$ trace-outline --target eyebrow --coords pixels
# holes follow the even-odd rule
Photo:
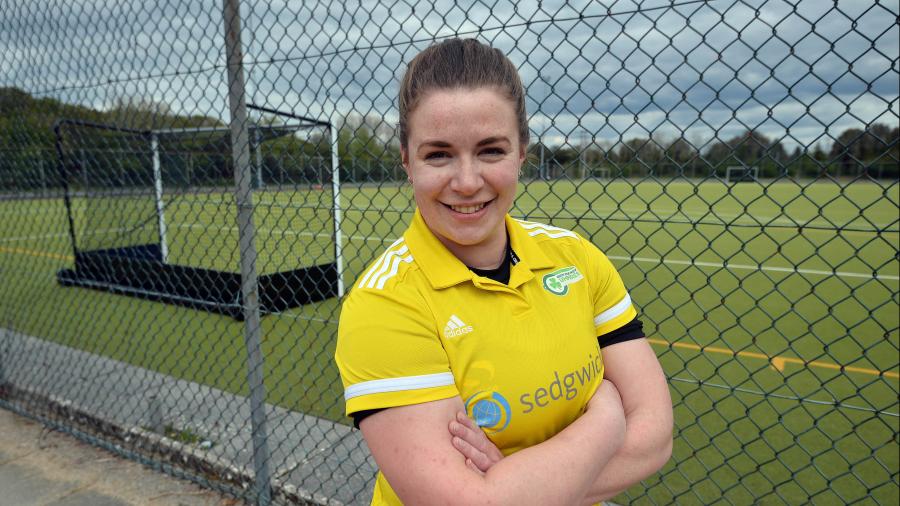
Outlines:
[[[509,139],[504,136],[493,136],[480,140],[476,145],[476,147],[502,142],[510,143]],[[428,147],[445,148],[451,147],[451,144],[445,141],[437,140],[427,141],[420,144],[419,149]]]
[[[419,146],[419,150],[426,147],[430,147],[447,148],[452,146],[448,142],[438,140],[428,141],[424,142]]]
[[[492,136],[494,137],[489,137],[482,140],[478,142],[476,146],[482,146],[499,142],[503,142],[510,143],[509,139],[504,136]]]

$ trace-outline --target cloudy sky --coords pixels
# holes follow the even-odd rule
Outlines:
[[[397,80],[407,60],[435,40],[453,36],[476,37],[504,50],[519,68],[527,90],[532,132],[550,142],[579,142],[591,137],[606,143],[653,134],[663,139],[683,135],[696,144],[729,138],[751,127],[790,145],[810,146],[848,128],[876,121],[896,126],[900,115],[898,0],[827,2],[823,0],[546,1],[424,2],[391,0],[334,2],[242,0],[243,34],[249,102],[330,120],[355,111],[395,124]],[[0,86],[16,86],[38,96],[107,108],[121,98],[165,102],[176,112],[227,118],[221,0],[82,0],[78,1],[0,0]]]

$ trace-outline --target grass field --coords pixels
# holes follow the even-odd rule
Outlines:
[[[799,503],[897,502],[900,443],[898,367],[900,360],[899,184],[778,183],[726,185],[716,182],[646,181],[533,182],[523,186],[512,215],[574,229],[606,251],[622,274],[671,383],[677,425],[674,457],[661,474],[629,494],[661,502]],[[61,200],[0,201],[0,303],[4,325],[26,333],[230,391],[246,393],[242,324],[227,317],[80,288],[63,288],[55,283],[55,271],[72,265],[67,219]],[[342,421],[342,387],[332,361],[340,301],[330,300],[262,318],[269,403]],[[263,191],[255,194],[260,273],[269,273],[334,260],[329,191]],[[236,211],[230,194],[200,192],[170,197],[165,204],[171,263],[238,271]],[[342,190],[345,281],[349,285],[368,263],[403,232],[413,210],[408,188],[365,186]],[[152,201],[124,198],[74,202],[79,244],[96,245],[145,241],[156,233]]]

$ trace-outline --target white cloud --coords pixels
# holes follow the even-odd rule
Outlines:
[[[244,1],[243,6],[248,101],[315,117],[335,118],[353,112],[383,117],[386,123],[395,124],[397,80],[407,61],[435,38],[462,34],[480,37],[505,51],[518,66],[527,90],[533,131],[561,141],[585,131],[610,141],[653,133],[673,136],[686,129],[688,138],[723,137],[749,127],[780,138],[790,126],[789,142],[807,144],[836,129],[874,121],[898,124],[898,2],[834,3],[804,0],[793,6],[781,0],[696,2],[672,8],[665,0],[638,2],[538,1],[476,3],[464,9],[453,1],[403,3]],[[0,81],[37,94],[92,105],[112,103],[121,96],[141,96],[168,103],[178,112],[227,118],[221,7],[216,1],[166,3],[165,8],[137,0],[110,3],[98,1],[47,5],[31,1],[4,19],[9,29],[0,34]]]

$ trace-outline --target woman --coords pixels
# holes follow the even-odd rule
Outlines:
[[[671,447],[671,403],[663,373],[641,330],[636,311],[614,267],[597,248],[573,232],[542,224],[516,220],[509,216],[528,141],[524,91],[515,67],[502,53],[476,41],[452,39],[426,49],[411,62],[402,81],[399,100],[401,155],[418,208],[407,232],[364,272],[343,305],[336,356],[344,385],[348,416],[353,415],[380,469],[372,504],[590,504],[614,495],[659,469],[668,459]]]

